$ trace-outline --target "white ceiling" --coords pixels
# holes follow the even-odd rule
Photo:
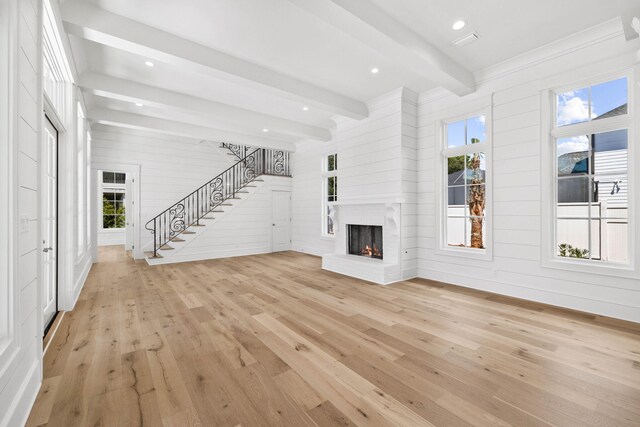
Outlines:
[[[130,102],[94,95],[87,89],[86,96],[90,109],[119,111],[260,137],[264,124],[279,120],[283,123],[276,132],[269,132],[268,138],[288,143],[302,139],[298,123],[311,130],[309,136],[318,138],[318,128],[327,129],[333,125],[331,118],[345,111],[341,106],[361,103],[402,86],[420,92],[442,85],[449,79],[454,82],[447,88],[469,85],[464,76],[473,78],[472,73],[618,16],[620,11],[608,0],[544,0],[530,1],[494,0],[482,2],[475,0],[354,0],[68,0],[63,3],[63,20],[82,3],[96,6],[103,10],[137,22],[127,24],[127,31],[146,31],[144,25],[185,40],[181,45],[200,49],[194,43],[231,56],[243,60],[243,64],[277,72],[276,82],[285,81],[294,97],[243,78],[230,78],[228,69],[223,73],[202,72],[203,68],[186,66],[154,50],[133,48],[125,43],[110,43],[91,36],[92,18],[74,31],[66,23],[79,74],[97,73],[234,107],[239,111],[247,110],[247,120],[221,116],[212,117],[209,111],[191,111],[166,105],[136,107]],[[451,41],[475,30],[481,37],[478,41],[459,49]],[[328,92],[330,101],[318,102],[310,95],[315,89]],[[468,24],[462,31],[451,30],[451,23],[463,18]],[[365,6],[361,15],[356,9],[340,9],[341,4]],[[143,65],[148,58],[145,52],[155,55],[153,69]],[[310,85],[312,92],[295,91],[301,83]],[[390,50],[394,42],[403,53],[400,57]],[[372,66],[381,69],[375,76],[369,72]],[[443,58],[450,64],[438,70]],[[308,112],[301,109],[304,105],[310,105]]]

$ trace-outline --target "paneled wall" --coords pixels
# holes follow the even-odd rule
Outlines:
[[[17,64],[16,74],[9,74],[9,102],[14,101],[9,109],[10,117],[13,122],[13,130],[9,141],[13,171],[9,206],[16,206],[12,223],[16,232],[13,244],[9,246],[9,262],[15,262],[12,281],[8,285],[9,309],[15,324],[10,325],[8,335],[0,339],[6,346],[0,350],[0,426],[18,426],[25,422],[31,404],[35,398],[42,374],[42,344],[41,313],[37,306],[40,282],[38,277],[39,261],[38,163],[39,157],[38,145],[42,103],[38,79],[41,59],[40,24],[41,9],[38,0],[3,1],[2,12],[6,13],[3,31],[8,30],[16,44],[9,45],[11,64]]]
[[[103,164],[125,164],[141,166],[140,187],[140,198],[142,247],[148,245],[152,240],[151,235],[143,228],[146,222],[233,164],[233,157],[226,155],[214,147],[196,140],[132,130],[101,126],[95,126],[92,136],[92,162]]]
[[[422,95],[420,103],[418,153],[419,198],[417,240],[418,252],[418,276],[426,278],[610,316],[640,321],[640,288],[638,280],[601,274],[545,268],[540,249],[548,237],[544,235],[542,204],[545,190],[542,186],[543,162],[550,162],[543,155],[543,145],[549,141],[542,136],[545,117],[542,107],[548,100],[541,95],[545,90],[570,85],[578,81],[623,71],[633,67],[634,54],[620,37],[605,40],[567,54],[555,57],[483,84],[475,94],[466,97]],[[479,260],[447,255],[437,250],[438,242],[436,204],[440,189],[436,188],[436,162],[440,161],[438,138],[439,121],[471,113],[487,105],[493,115],[493,185],[491,189],[493,197],[493,226],[491,231],[493,252],[492,260]],[[638,144],[637,134],[630,144]]]
[[[334,238],[322,236],[322,163],[324,156],[336,152],[338,156],[338,202],[397,203],[403,201],[401,216],[402,266],[404,277],[414,277],[417,271],[415,231],[417,219],[416,211],[417,171],[417,95],[405,89],[400,88],[368,102],[369,117],[362,120],[338,119],[332,142],[326,143],[311,141],[300,143],[295,154],[293,192],[293,246],[295,250],[320,255],[333,252],[335,247]]]

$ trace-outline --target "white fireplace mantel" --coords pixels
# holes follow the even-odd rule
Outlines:
[[[401,204],[397,199],[392,201],[388,199],[377,201],[371,198],[357,202],[352,200],[338,202],[332,205],[330,214],[334,222],[335,238],[335,247],[333,253],[323,255],[322,268],[328,270],[380,284],[388,284],[402,280],[401,257]],[[347,229],[348,224],[363,225],[377,225],[383,227],[383,260],[348,254],[347,241],[348,236]]]

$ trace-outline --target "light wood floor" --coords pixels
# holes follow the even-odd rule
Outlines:
[[[383,287],[320,270],[320,258],[292,252],[154,267],[127,259],[120,248],[109,247],[100,251],[100,262],[94,266],[75,310],[65,316],[45,358],[44,382],[28,424],[56,426],[168,426],[357,425],[526,426],[549,425],[576,426],[640,426],[640,326],[417,279]]]

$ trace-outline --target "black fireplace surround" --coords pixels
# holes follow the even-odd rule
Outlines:
[[[349,224],[347,227],[347,245],[349,254],[368,257],[372,258],[383,259],[383,226],[361,225],[353,225]]]

